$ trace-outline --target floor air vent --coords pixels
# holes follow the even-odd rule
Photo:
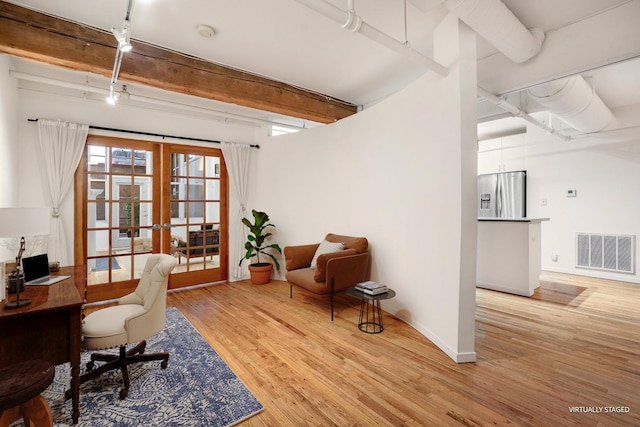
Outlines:
[[[625,235],[611,235],[595,234],[577,233],[576,237],[577,255],[576,267],[620,272],[629,273],[635,273],[635,268],[634,256],[635,250],[635,236]]]

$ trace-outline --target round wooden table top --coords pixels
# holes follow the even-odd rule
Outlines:
[[[0,412],[28,401],[37,396],[49,386],[53,380],[55,373],[55,368],[51,363],[41,360],[30,360],[18,363],[0,369]]]

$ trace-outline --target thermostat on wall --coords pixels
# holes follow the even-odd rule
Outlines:
[[[573,189],[568,189],[566,195],[568,197],[576,197],[577,195],[577,190]]]

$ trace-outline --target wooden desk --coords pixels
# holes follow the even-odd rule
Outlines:
[[[85,299],[86,279],[86,266],[63,267],[58,274],[71,276],[70,278],[49,286],[26,286],[25,291],[20,294],[21,298],[27,298],[32,301],[30,305],[16,309],[4,310],[4,303],[15,300],[15,295],[8,295],[7,299],[0,304],[0,367],[5,367],[29,359],[41,359],[49,361],[55,365],[70,362],[72,377],[70,387],[72,391],[73,425],[79,421],[79,385],[81,338],[81,311]]]

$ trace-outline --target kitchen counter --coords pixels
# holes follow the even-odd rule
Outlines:
[[[480,217],[479,216],[478,221],[484,221],[507,222],[523,222],[536,223],[549,220],[549,218],[506,218],[484,217]]]
[[[478,218],[477,251],[477,277],[476,281],[478,287],[527,296],[532,296],[539,285],[539,279],[541,268],[541,222],[549,220],[548,218]]]

